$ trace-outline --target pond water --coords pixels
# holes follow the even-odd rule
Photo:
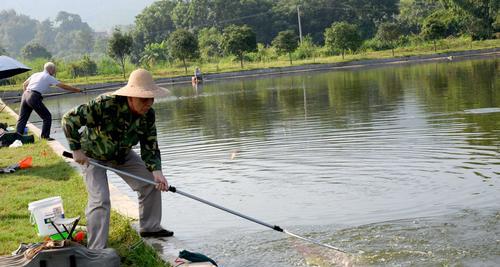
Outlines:
[[[294,232],[346,250],[347,255],[303,242],[176,194],[163,194],[164,214],[163,225],[176,233],[175,240],[156,241],[156,245],[166,250],[186,249],[203,253],[213,258],[223,266],[330,266],[343,265],[366,266],[434,266],[438,265],[493,266],[500,264],[500,59],[483,59],[323,72],[306,72],[302,74],[207,82],[197,88],[187,85],[169,86],[173,95],[155,102],[159,140],[162,153],[163,168],[171,184],[187,192],[271,224],[275,224]],[[74,106],[96,95],[47,98],[45,102],[56,118]],[[65,144],[58,121],[54,121],[53,136]],[[133,197],[133,193],[119,179],[113,178],[113,183]]]

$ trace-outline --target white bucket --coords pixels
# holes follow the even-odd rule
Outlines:
[[[60,196],[57,196],[44,199],[29,203],[28,210],[32,213],[30,218],[32,224],[36,223],[39,236],[49,236],[57,233],[57,230],[51,225],[50,221],[56,218],[64,218],[64,213],[62,200]]]

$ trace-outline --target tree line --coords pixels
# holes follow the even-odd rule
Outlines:
[[[94,56],[101,56],[105,54],[107,40],[101,35],[96,33],[87,23],[82,21],[79,15],[61,11],[57,15],[53,21],[48,19],[40,21],[31,18],[25,15],[16,13],[14,10],[2,10],[0,13],[0,52],[16,57],[22,56],[26,59],[43,58],[63,58],[71,60],[79,58],[86,54],[91,54]]]
[[[270,45],[279,32],[290,30],[298,33],[298,20],[299,14],[301,19],[301,30],[305,36],[309,36],[314,44],[323,44],[326,40],[324,33],[333,23],[342,22],[355,25],[361,40],[373,39],[382,24],[392,23],[398,26],[399,34],[407,36],[418,35],[424,31],[427,37],[444,38],[450,36],[468,35],[475,39],[487,39],[500,29],[500,18],[498,14],[500,1],[496,0],[265,0],[243,1],[221,0],[189,0],[185,1],[163,0],[154,3],[145,9],[136,17],[135,26],[131,32],[134,44],[131,54],[132,61],[138,63],[148,45],[161,43],[173,32],[178,29],[185,29],[197,36],[206,29],[214,28],[220,32],[231,24],[240,25],[248,25],[255,33],[257,43]]]
[[[210,62],[216,62],[223,57],[233,56],[243,66],[245,60],[264,60],[277,55],[287,55],[289,60],[313,57],[317,54],[326,55],[353,53],[360,50],[379,50],[414,44],[425,40],[433,42],[436,50],[436,40],[449,37],[467,36],[474,40],[493,38],[500,31],[499,0],[255,0],[251,1],[217,0],[161,0],[153,3],[136,16],[134,25],[127,28],[116,28],[110,36],[104,37],[95,33],[78,15],[60,11],[54,22],[48,20],[37,22],[12,11],[0,11],[0,52],[16,54],[15,48],[23,48],[17,53],[26,58],[41,57],[63,57],[82,58],[86,65],[92,67],[90,58],[99,58],[107,55],[117,60],[124,74],[126,60],[138,65],[151,66],[159,62],[181,61],[187,73],[187,63],[192,60]],[[81,66],[75,65],[73,73],[84,72]]]
[[[173,1],[166,0],[155,2],[136,17],[135,28],[127,34],[132,43],[128,53],[132,62],[136,64],[153,64],[157,61],[176,60],[182,61],[187,73],[186,60],[200,59],[212,62],[223,56],[233,55],[239,60],[242,67],[246,53],[257,52],[256,58],[270,53],[265,49],[271,46],[277,55],[287,54],[292,65],[292,53],[299,49],[299,58],[309,57],[322,46],[324,54],[341,54],[343,58],[346,52],[354,53],[362,47],[375,50],[392,49],[394,56],[394,47],[410,44],[413,39],[433,41],[436,50],[436,40],[453,36],[469,36],[473,39],[485,39],[494,37],[493,33],[499,31],[500,19],[498,12],[500,0],[392,0],[374,1],[364,0],[358,1],[340,0],[336,1],[316,0],[293,1],[287,0],[265,0],[245,1],[207,0]],[[306,36],[299,42],[297,34],[299,16],[301,21],[300,31]]]

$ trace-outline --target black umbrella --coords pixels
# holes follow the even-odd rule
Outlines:
[[[32,69],[28,67],[14,59],[7,56],[0,56],[0,79],[8,78],[21,73],[31,70]]]

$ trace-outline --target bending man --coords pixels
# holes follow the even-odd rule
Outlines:
[[[162,214],[161,191],[168,191],[168,183],[161,169],[160,151],[158,147],[155,120],[155,111],[151,108],[155,97],[167,94],[169,90],[156,86],[151,75],[147,70],[139,69],[131,73],[127,85],[110,95],[103,95],[75,108],[64,115],[62,121],[62,127],[67,138],[75,161],[83,165],[88,195],[88,203],[86,211],[88,236],[88,247],[92,249],[106,248],[108,239],[110,216],[110,197],[106,169],[89,164],[89,157],[101,164],[133,174],[158,183],[156,187],[136,180],[128,176],[117,174],[138,194],[140,214],[140,235],[144,237],[165,237],[172,236],[173,232],[163,229],[160,224]],[[131,148],[140,142],[141,151],[140,158]],[[78,129],[85,126],[81,135]]]
[[[28,120],[33,110],[42,118],[43,122],[41,137],[50,141],[53,140],[50,136],[52,117],[51,113],[43,103],[43,94],[47,92],[52,85],[73,92],[82,92],[82,90],[72,86],[59,82],[54,76],[56,72],[56,68],[53,62],[47,62],[44,66],[44,71],[32,74],[23,84],[23,93],[20,107],[20,111],[16,129],[17,133],[23,134]]]

